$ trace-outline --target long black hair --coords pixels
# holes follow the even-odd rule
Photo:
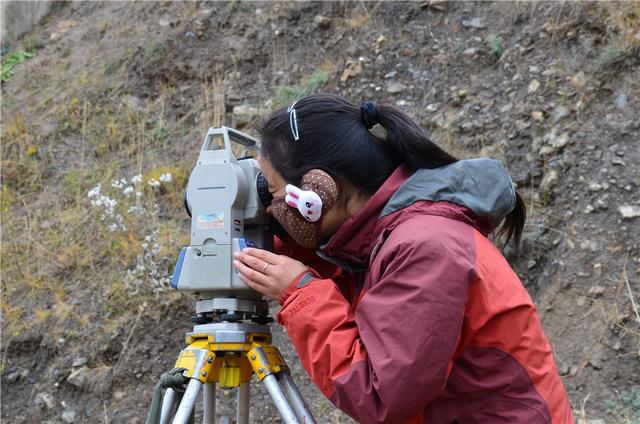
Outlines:
[[[366,195],[372,195],[399,165],[403,164],[411,170],[427,168],[431,169],[450,164],[458,160],[427,138],[409,116],[397,107],[391,105],[366,103],[358,106],[337,95],[329,94],[313,94],[298,101],[292,106],[295,110],[295,123],[287,107],[277,110],[258,128],[262,140],[261,153],[285,180],[297,185],[305,173],[312,169],[321,169],[334,177],[344,193],[348,193],[345,188],[351,187]],[[498,237],[505,235],[505,246],[511,238],[519,245],[526,217],[526,210],[521,197],[516,193],[516,204],[513,210],[505,219],[498,232]],[[375,122],[387,130],[384,138],[376,136],[369,129]],[[296,131],[301,135],[299,141],[293,136]]]

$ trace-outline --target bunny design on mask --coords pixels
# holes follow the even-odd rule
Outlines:
[[[322,201],[319,195],[313,191],[302,190],[294,185],[288,184],[286,187],[286,193],[285,200],[287,204],[297,209],[306,220],[312,222],[316,222],[320,219],[322,211]]]

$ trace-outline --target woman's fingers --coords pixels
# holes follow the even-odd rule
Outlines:
[[[242,261],[245,263],[244,256],[248,256],[250,257],[257,258],[265,262],[272,264],[278,264],[282,262],[282,256],[273,253],[266,250],[254,248],[246,248],[242,250]]]
[[[261,286],[266,286],[269,281],[267,276],[253,268],[238,260],[234,260],[233,264],[245,280],[249,280],[254,283]]]
[[[255,256],[253,256],[240,252],[234,253],[234,258],[244,264],[257,271],[263,272],[266,264],[271,263],[266,261]]]

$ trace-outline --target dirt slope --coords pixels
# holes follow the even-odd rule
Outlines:
[[[320,90],[339,93],[351,99],[394,103],[411,113],[433,139],[461,157],[488,155],[504,160],[527,203],[529,217],[520,256],[507,255],[538,306],[577,418],[611,423],[640,421],[639,211],[640,115],[640,11],[636,3],[326,3],[271,3],[234,1],[214,3],[129,2],[69,3],[55,11],[34,32],[3,48],[3,64],[9,52],[31,49],[35,56],[18,65],[2,89],[2,421],[9,423],[54,422],[143,422],[156,379],[173,365],[194,307],[190,296],[167,291],[165,284],[180,246],[188,242],[188,218],[181,208],[182,188],[194,162],[205,128],[221,123],[250,129],[256,118],[304,93]],[[311,384],[281,328],[274,326],[277,345],[281,347],[318,422],[349,422]],[[253,386],[252,422],[279,422],[279,417],[261,387]],[[220,411],[229,414],[233,394],[221,394]]]

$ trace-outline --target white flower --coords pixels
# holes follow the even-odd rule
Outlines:
[[[113,232],[117,230],[118,229],[118,225],[115,223],[113,223],[108,226],[108,230],[109,232]]]
[[[141,174],[136,174],[138,175],[134,175],[131,179],[132,184],[137,184],[141,183],[143,179]]]
[[[172,181],[172,174],[170,173],[163,173],[159,178],[161,183],[171,183]]]
[[[89,198],[91,198],[97,196],[99,193],[100,195],[101,186],[99,183],[97,186],[88,191],[87,196]]]
[[[141,197],[142,195],[142,193],[138,191],[135,193],[136,197]]]
[[[155,188],[160,187],[161,184],[160,181],[159,181],[155,179],[150,179],[148,182],[148,183],[150,186]]]
[[[123,185],[120,181],[114,180],[112,180],[111,183],[111,187],[120,189],[121,187],[122,189]]]
[[[127,196],[134,192],[134,188],[131,186],[127,186],[122,192],[123,195]]]

